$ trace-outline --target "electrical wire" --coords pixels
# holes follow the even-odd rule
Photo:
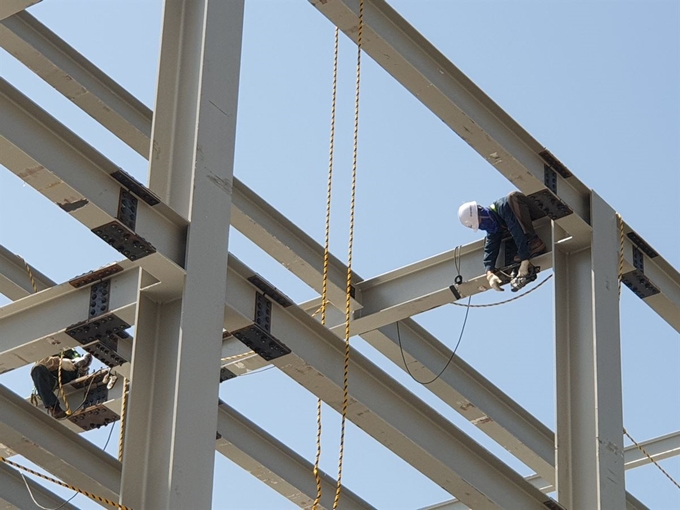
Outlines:
[[[448,367],[454,358],[458,348],[459,348],[465,329],[469,313],[470,307],[471,296],[469,296],[465,316],[459,337],[457,342],[448,360],[442,369],[435,377],[428,381],[419,381],[411,372],[406,361],[401,339],[400,334],[399,321],[396,322],[397,333],[401,356],[404,364],[404,367],[407,372],[414,381],[422,385],[428,385],[436,381],[444,372]]]

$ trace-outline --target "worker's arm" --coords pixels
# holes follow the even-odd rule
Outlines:
[[[496,267],[496,261],[499,253],[502,240],[502,235],[501,231],[496,233],[488,233],[485,239],[483,263],[485,269],[487,272],[493,272]]]

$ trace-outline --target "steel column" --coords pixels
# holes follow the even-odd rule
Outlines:
[[[226,282],[227,246],[230,217],[234,150],[243,17],[243,0],[224,2],[218,0],[168,0],[165,4],[150,173],[150,188],[183,217],[191,221],[187,237],[184,287],[180,299],[164,304],[156,303],[140,292],[130,402],[130,419],[126,437],[125,452],[121,500],[129,506],[141,508],[211,508],[221,342]],[[154,418],[152,435],[150,415],[152,409]]]
[[[618,295],[618,260],[620,238],[614,211],[593,192],[591,205],[593,230],[592,246],[570,254],[568,243],[558,244],[554,251],[557,406],[556,458],[558,500],[568,508],[617,509],[623,508],[625,501],[621,376]]]

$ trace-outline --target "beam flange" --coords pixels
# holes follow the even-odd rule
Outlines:
[[[120,462],[102,451],[84,438],[62,426],[44,412],[34,407],[0,384],[0,436],[4,445],[16,453],[25,457],[67,483],[111,500],[118,500],[118,491],[120,483]]]
[[[4,0],[0,5],[0,20],[3,20],[19,13],[25,9],[40,2],[42,0]]]
[[[445,489],[463,499],[467,504],[481,508],[542,508],[549,499],[494,457],[454,426],[359,353],[352,351],[350,369],[353,384],[346,417]],[[292,353],[273,360],[274,364],[292,378],[339,411],[342,406],[342,363],[344,348],[343,342],[295,305],[284,308],[273,302],[272,307],[271,334],[292,349]],[[225,318],[224,329],[233,330],[232,321],[239,321],[254,316],[255,289],[248,280],[253,273],[244,265],[231,256],[227,294],[228,308]]]

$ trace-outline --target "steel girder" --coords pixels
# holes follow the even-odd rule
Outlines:
[[[572,237],[571,242],[574,247],[584,247],[589,245],[591,237],[590,189],[503,110],[401,16],[384,0],[365,0],[364,17],[364,38],[362,49],[524,194],[542,193],[548,202],[565,204],[573,213],[556,219],[556,223]],[[680,312],[680,274],[660,256],[645,257],[645,273],[651,284],[661,291],[660,295],[644,298],[645,302],[678,331]],[[308,0],[315,7],[352,40],[356,41],[358,17],[358,0]],[[654,251],[639,235],[636,243]]]
[[[117,460],[110,456],[76,433],[62,426],[44,412],[36,408],[0,384],[0,436],[5,447],[29,459],[69,484],[111,500],[117,500],[120,481],[120,466]]]
[[[7,250],[4,246],[0,245],[0,293],[12,300],[16,300],[34,292],[27,270],[27,262],[20,257]],[[32,274],[38,291],[43,290],[54,285],[54,282],[35,268],[29,265]]]
[[[67,502],[41,485],[35,482],[27,476],[24,479],[18,470],[3,463],[0,463],[0,509],[3,510],[33,508],[35,504],[31,496],[32,493],[37,503],[46,508],[57,508],[68,510],[77,510],[75,506]]]
[[[10,53],[144,157],[148,160],[153,112],[36,19],[28,13],[22,13],[0,24],[0,44]],[[320,293],[323,268],[323,249],[310,237],[253,192],[238,179],[234,177],[231,218],[232,225],[257,245]],[[329,299],[340,307],[344,307],[346,269],[336,257],[331,255],[329,261]],[[353,299],[353,309],[361,306]]]

